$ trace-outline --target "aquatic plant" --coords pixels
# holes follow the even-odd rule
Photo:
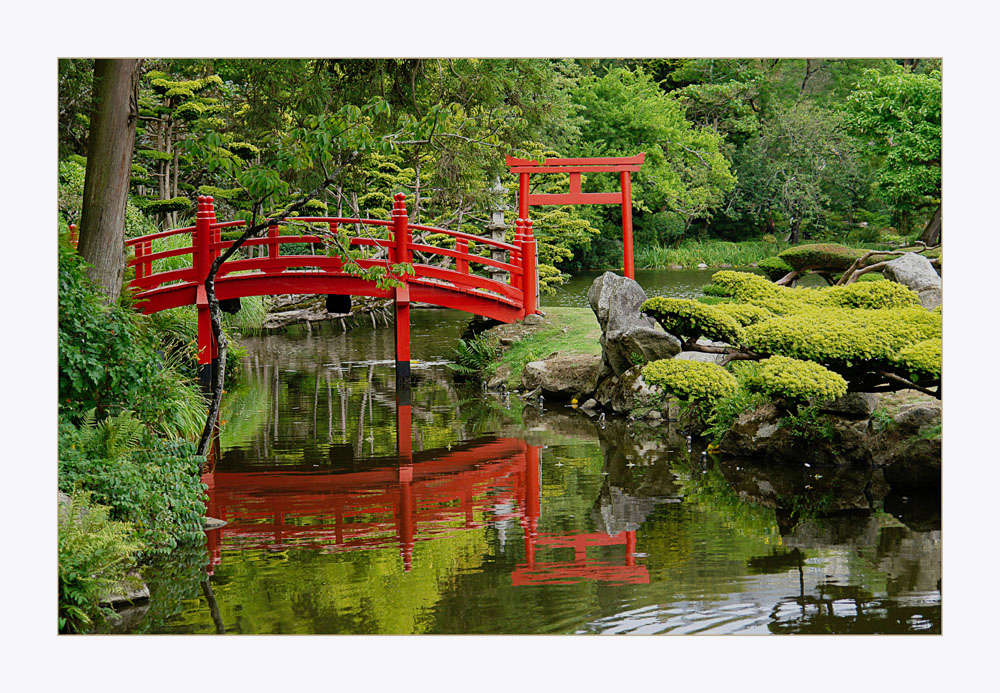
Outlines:
[[[482,333],[467,340],[459,339],[454,351],[454,363],[447,363],[447,367],[461,376],[474,379],[481,379],[493,370],[501,353],[501,347],[498,339],[492,335]]]

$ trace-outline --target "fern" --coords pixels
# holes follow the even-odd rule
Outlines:
[[[447,363],[447,367],[461,376],[472,379],[482,379],[493,371],[502,350],[498,339],[494,336],[483,333],[468,340],[460,339],[453,352],[454,363]]]

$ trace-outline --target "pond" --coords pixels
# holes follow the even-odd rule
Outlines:
[[[413,310],[413,407],[395,407],[392,330],[317,331],[248,338],[243,377],[228,391],[209,486],[209,514],[228,523],[206,534],[206,545],[179,552],[147,569],[151,603],[129,620],[127,630],[143,633],[310,633],[379,634],[442,633],[666,633],[940,633],[941,629],[940,515],[937,501],[915,503],[893,498],[875,511],[825,515],[822,498],[805,490],[817,483],[815,470],[751,469],[707,455],[679,429],[641,430],[621,420],[596,421],[571,408],[527,406],[515,397],[504,399],[455,381],[444,364],[470,316],[447,310]],[[698,287],[708,279],[686,272],[677,286]],[[778,498],[767,487],[785,489]]]

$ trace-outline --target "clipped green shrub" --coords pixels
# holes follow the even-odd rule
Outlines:
[[[306,202],[303,207],[303,213],[309,216],[323,216],[327,211],[328,207],[327,203],[317,199],[311,199]]]
[[[927,379],[936,379],[941,377],[942,369],[942,340],[938,338],[932,338],[909,345],[901,349],[897,355],[896,362],[910,374],[910,379],[917,382]]]
[[[718,284],[711,283],[702,287],[702,291],[706,296],[719,297],[728,297],[729,295],[726,289]]]
[[[794,269],[784,260],[777,256],[773,256],[763,259],[757,263],[757,267],[772,281],[778,281]]]
[[[742,326],[747,326],[770,318],[775,315],[765,308],[751,304],[726,302],[718,304],[712,308],[718,313],[727,315],[735,320]]]
[[[818,363],[774,355],[760,362],[759,368],[746,384],[751,391],[759,392],[773,399],[803,402],[812,400],[827,401],[846,395],[848,385],[842,376],[829,370]]]
[[[914,291],[901,284],[882,278],[876,281],[858,282],[844,286],[835,286],[826,288],[821,291],[832,305],[836,305],[855,308],[877,309],[888,308],[898,308],[920,305],[919,297]]]
[[[164,200],[146,200],[142,202],[142,210],[145,214],[154,215],[162,215],[174,212],[183,212],[190,211],[193,205],[189,199],[182,197],[178,197]]]
[[[823,244],[808,244],[791,247],[779,253],[778,257],[783,260],[794,269],[801,272],[810,270],[845,271],[858,259],[864,255],[866,251],[862,249],[849,248],[841,245],[821,243]]]
[[[658,387],[677,398],[686,402],[712,402],[720,398],[735,395],[739,387],[736,378],[718,364],[697,361],[669,359],[661,359],[645,365],[642,369],[642,376],[647,384]]]
[[[712,283],[719,287],[719,295],[726,295],[740,301],[750,301],[779,296],[783,287],[779,287],[759,275],[751,273],[731,270],[722,270],[712,274]]]
[[[941,330],[940,316],[919,307],[896,309],[868,310],[812,306],[792,314],[776,317],[744,328],[744,346],[757,353],[781,355],[820,363],[837,370],[854,368],[866,364],[870,367],[891,367],[898,351],[909,344],[940,336]]]
[[[728,314],[719,311],[717,306],[712,306],[690,299],[681,299],[658,296],[647,300],[641,306],[642,311],[656,319],[665,330],[686,340],[703,336],[709,339],[734,344],[739,343],[741,332],[740,323]]]
[[[110,611],[99,604],[102,597],[116,589],[136,586],[137,579],[128,575],[141,544],[133,538],[131,524],[109,520],[109,508],[91,503],[88,493],[78,492],[71,495],[69,503],[60,507],[58,521],[58,628],[61,633],[84,633],[101,622]]]

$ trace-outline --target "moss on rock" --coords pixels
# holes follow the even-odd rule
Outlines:
[[[806,244],[789,248],[779,253],[778,257],[783,260],[794,269],[801,272],[810,270],[845,271],[858,259],[868,251],[848,247],[836,244]]]

